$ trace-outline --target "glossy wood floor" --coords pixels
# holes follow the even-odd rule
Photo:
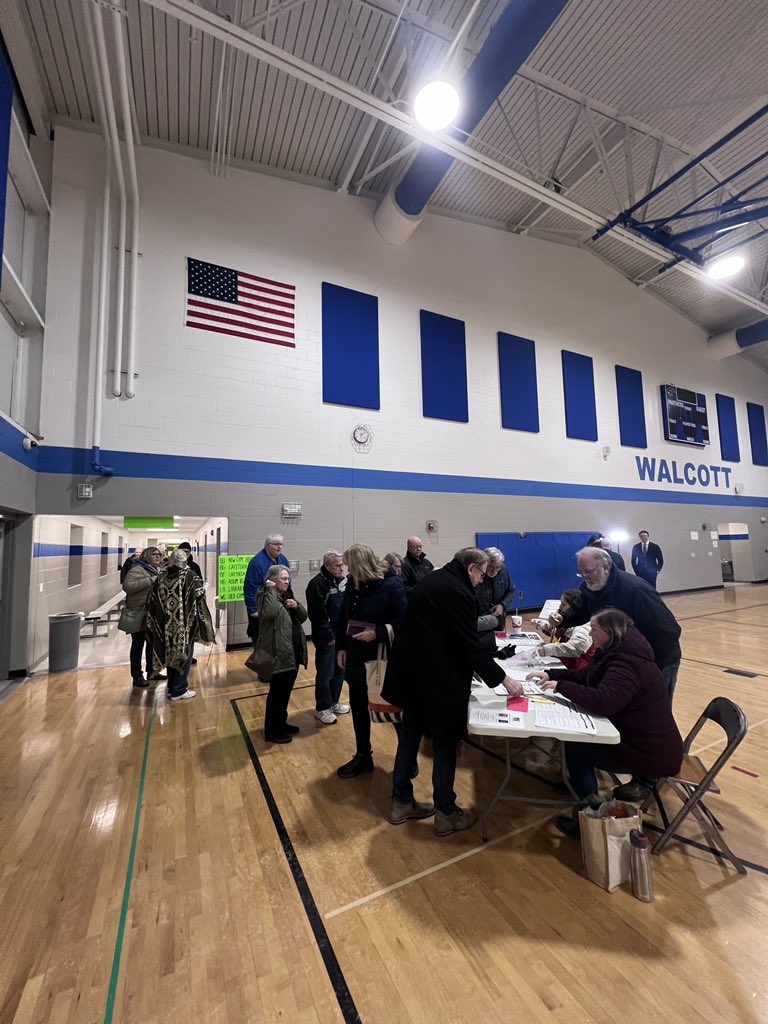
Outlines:
[[[261,735],[265,689],[242,667],[245,651],[201,659],[194,671],[197,700],[169,705],[163,685],[144,693],[127,686],[127,666],[33,678],[0,706],[0,1024],[212,1022],[441,1022],[587,1022],[621,1024],[630,1016],[648,1021],[762,1024],[768,1019],[768,874],[754,869],[745,878],[698,846],[675,843],[654,863],[657,900],[648,906],[622,890],[609,895],[582,877],[579,846],[558,834],[545,807],[501,805],[493,818],[490,844],[482,846],[478,828],[439,840],[425,821],[394,827],[385,822],[395,738],[390,726],[374,726],[376,772],[353,781],[337,780],[334,769],[354,752],[350,717],[329,728],[315,722],[310,674],[299,677],[290,716],[303,732],[290,746],[266,746]],[[684,626],[684,656],[675,709],[684,734],[712,696],[727,694],[743,706],[750,720],[750,734],[722,779],[722,796],[711,800],[734,851],[767,869],[768,677],[768,585],[676,597],[668,601]],[[462,802],[484,804],[502,776],[497,758],[464,746],[456,785]],[[519,753],[520,763],[544,776],[553,774],[544,754],[530,746]],[[552,796],[547,785],[521,773],[520,792]],[[428,797],[429,755],[425,751],[416,796]],[[700,750],[716,740],[714,733],[701,736]],[[701,840],[694,822],[683,834]],[[756,674],[754,678],[726,673],[729,668]]]

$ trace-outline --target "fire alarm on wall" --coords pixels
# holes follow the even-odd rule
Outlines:
[[[436,532],[438,528],[438,524],[437,521],[426,521],[426,532],[431,533]]]

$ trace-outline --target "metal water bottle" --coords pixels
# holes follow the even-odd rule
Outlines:
[[[654,900],[652,872],[649,853],[649,841],[647,836],[638,829],[632,829],[629,835],[631,849],[630,854],[630,870],[633,894],[638,899],[645,902],[650,902]]]

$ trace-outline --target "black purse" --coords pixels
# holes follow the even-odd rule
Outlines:
[[[255,649],[248,658],[245,663],[245,667],[256,673],[260,681],[265,682],[271,681],[274,669],[274,657],[262,649]]]

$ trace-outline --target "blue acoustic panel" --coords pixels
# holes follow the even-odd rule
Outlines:
[[[763,406],[753,403],[747,402],[747,409],[753,465],[768,466],[768,440],[766,434],[765,412]]]
[[[639,371],[616,364],[615,371],[621,446],[647,448],[647,438],[643,396],[642,373]]]
[[[720,441],[721,457],[723,461],[740,462],[740,451],[736,415],[735,402],[732,397],[716,393],[716,403]]]
[[[535,345],[533,340],[498,332],[498,349],[502,428],[533,432],[540,432],[538,400]]]
[[[6,205],[6,195],[10,138],[11,116],[13,93],[13,84],[10,70],[7,64],[3,46],[0,50],[0,253],[3,253],[4,237],[4,217]],[[0,264],[0,273],[2,268]]]
[[[378,300],[376,296],[324,282],[322,286],[322,348],[323,402],[369,409],[380,409],[379,343],[378,318]]]
[[[593,364],[592,358],[562,349],[563,385],[567,436],[571,438],[596,441],[598,436],[597,427]]]
[[[420,309],[422,389],[423,415],[427,417],[468,423],[468,403],[465,328],[463,321]]]

